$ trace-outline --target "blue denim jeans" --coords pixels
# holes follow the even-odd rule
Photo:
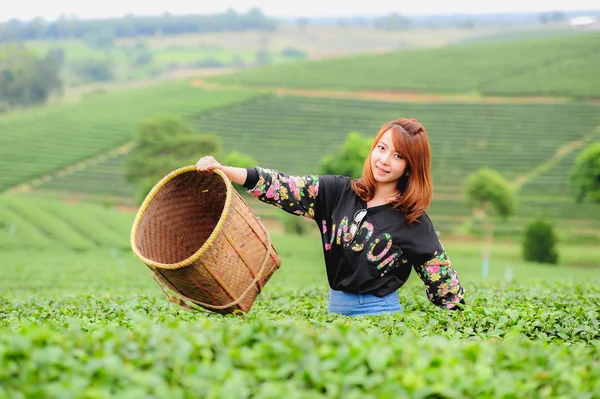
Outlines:
[[[328,312],[350,316],[369,315],[374,315],[388,313],[403,313],[397,292],[395,291],[383,297],[379,297],[368,294],[353,294],[329,289],[329,295]]]

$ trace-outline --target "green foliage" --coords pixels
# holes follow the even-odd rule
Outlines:
[[[414,274],[400,292],[405,314],[358,317],[354,318],[327,314],[327,288],[319,239],[272,236],[283,264],[264,288],[245,319],[184,310],[167,301],[150,276],[149,270],[128,251],[91,250],[84,255],[56,249],[3,251],[0,272],[0,349],[0,395],[8,397],[169,397],[351,398],[444,397],[468,398],[565,397],[595,397],[600,388],[600,371],[597,353],[600,335],[597,301],[600,290],[597,275],[586,269],[568,283],[575,268],[549,268],[525,264],[538,272],[529,281],[476,283],[467,278],[468,263],[460,257],[457,245],[445,245],[457,257],[456,267],[468,289],[468,305],[464,312],[451,312],[436,308],[428,302],[423,285]],[[121,214],[123,221],[130,226],[130,214]],[[546,270],[543,281],[539,279],[539,269]],[[104,212],[108,221],[113,213]]]
[[[285,212],[280,212],[277,216],[282,222],[284,229],[285,234],[295,235],[302,236],[308,234],[315,229],[314,221],[305,218],[301,216],[295,215],[290,214]]]
[[[527,261],[554,264],[558,264],[557,239],[554,230],[553,225],[548,221],[543,218],[536,218],[527,225],[522,243],[523,258]]]
[[[65,63],[66,57],[64,49],[60,47],[55,47],[57,48],[52,48],[48,50],[46,54],[48,58],[53,60],[57,63],[59,67],[63,67]]]
[[[282,56],[290,58],[303,59],[308,57],[306,53],[303,51],[299,49],[292,47],[287,47],[280,52]]]
[[[587,146],[576,158],[571,177],[571,182],[576,191],[576,201],[579,203],[586,201],[600,204],[600,142],[596,142]]]
[[[152,181],[156,182],[169,173],[178,168],[194,164],[201,156],[217,154],[221,151],[221,142],[219,136],[208,134],[199,134],[194,131],[193,127],[181,118],[176,116],[160,116],[141,122],[136,132],[135,143],[125,165],[126,178],[131,182],[140,183],[141,192],[147,193]],[[142,194],[138,195],[139,200]]]
[[[265,312],[244,322],[229,318],[184,314],[152,296],[75,297],[71,299],[8,301],[11,312],[2,322],[9,327],[0,332],[0,344],[5,350],[0,353],[0,385],[9,397],[63,396],[86,397],[185,397],[222,398],[226,397],[263,398],[375,397],[380,398],[413,397],[458,397],[462,398],[503,397],[590,397],[599,390],[600,369],[597,365],[597,349],[592,345],[560,345],[560,342],[581,342],[597,336],[592,323],[582,324],[587,313],[569,314],[569,319],[578,323],[573,326],[549,324],[554,312],[545,306],[545,312],[536,312],[532,306],[509,307],[491,312],[479,309],[464,316],[429,313],[400,317],[372,317],[355,320],[349,318],[317,316],[309,311],[322,312],[322,291],[301,290],[297,293],[281,292],[294,297],[296,313],[291,312],[279,294],[269,302],[278,312],[294,317],[274,319]],[[526,334],[543,337],[536,341],[526,340]],[[533,318],[543,314],[549,318],[541,320]],[[474,339],[459,339],[470,334]]]
[[[62,92],[62,83],[60,75],[60,65],[53,54],[49,54],[44,57],[39,57],[34,53],[22,46],[6,44],[0,44],[0,104],[4,103],[10,106],[27,106],[44,104],[52,94]]]
[[[130,64],[134,67],[139,67],[147,65],[152,63],[153,59],[153,55],[152,52],[146,50],[142,50],[135,54],[133,59]]]
[[[319,172],[321,174],[337,174],[357,178],[361,177],[365,160],[368,156],[372,143],[372,138],[364,137],[356,132],[350,132],[340,150],[337,154],[326,155],[322,159]]]
[[[496,214],[503,218],[507,218],[513,214],[516,210],[516,199],[515,194],[502,175],[495,170],[483,167],[469,177],[466,183],[466,203],[469,208],[474,209],[480,209],[489,214]]]
[[[257,165],[256,160],[252,156],[243,153],[239,151],[234,150],[226,154],[221,163],[224,165],[242,168],[251,168]]]
[[[80,83],[105,82],[113,81],[115,78],[114,68],[111,60],[107,59],[86,59],[72,63],[71,68]]]

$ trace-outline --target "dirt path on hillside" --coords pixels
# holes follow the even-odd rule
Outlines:
[[[542,173],[552,167],[565,156],[583,145],[583,139],[577,139],[562,146],[557,149],[552,156],[551,156],[545,161],[537,165],[531,172],[526,175],[521,175],[511,182],[513,188],[517,189],[529,181],[533,180]]]
[[[587,133],[580,138],[567,143],[561,146],[546,160],[540,163],[528,173],[525,175],[521,175],[510,183],[516,190],[529,181],[533,180],[543,173],[551,168],[563,158],[572,152],[582,147],[587,140],[596,137],[600,137],[600,125],[591,131]]]
[[[237,88],[238,89],[253,90],[259,92],[272,91],[281,96],[288,95],[312,97],[335,98],[344,98],[385,101],[408,102],[429,102],[433,103],[440,102],[477,103],[508,104],[507,103],[517,104],[520,103],[566,103],[573,100],[561,97],[532,96],[524,97],[506,97],[480,96],[469,94],[450,94],[428,93],[420,93],[413,91],[397,91],[363,90],[350,91],[289,88],[269,86],[260,86],[230,85],[211,83],[205,81],[201,79],[190,79],[189,84],[194,87],[212,90]]]

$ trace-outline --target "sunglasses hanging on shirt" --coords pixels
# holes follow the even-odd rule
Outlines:
[[[348,232],[344,236],[344,240],[347,244],[353,241],[367,213],[367,209],[360,209],[355,213],[353,218],[353,222]]]

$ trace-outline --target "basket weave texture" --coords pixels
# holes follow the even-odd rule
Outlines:
[[[256,298],[272,275],[280,266],[280,258],[272,244],[267,230],[233,187],[226,175],[218,169],[210,173],[198,173],[193,165],[173,171],[158,182],[149,193],[140,207],[133,224],[131,234],[131,246],[135,255],[151,270],[155,280],[170,301],[190,310],[204,309],[221,314],[229,314],[238,310],[249,312]]]

